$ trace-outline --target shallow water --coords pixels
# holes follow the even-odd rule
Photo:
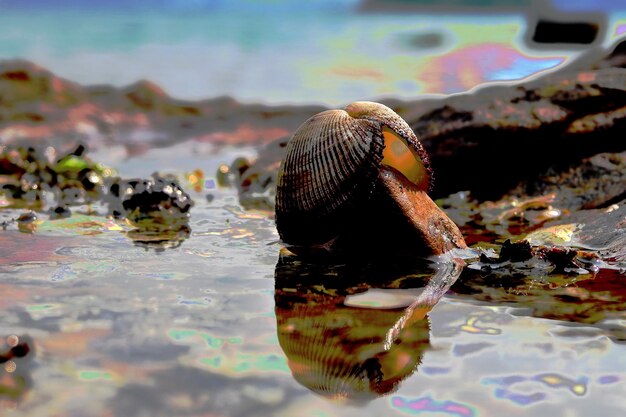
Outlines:
[[[281,257],[273,222],[266,213],[245,211],[240,207],[235,190],[214,188],[191,192],[196,205],[192,210],[190,237],[165,244],[143,244],[126,224],[75,212],[70,219],[40,222],[34,233],[23,233],[11,227],[0,233],[1,266],[0,337],[16,335],[33,349],[23,358],[12,359],[17,369],[0,373],[0,408],[12,415],[148,416],[199,415],[232,416],[288,416],[417,415],[494,416],[511,415],[618,416],[623,412],[626,371],[623,300],[618,287],[607,285],[621,276],[597,275],[593,281],[573,278],[535,295],[541,283],[513,286],[479,284],[480,294],[465,274],[432,311],[408,329],[389,354],[380,353],[380,341],[402,314],[403,308],[380,310],[344,306],[345,295],[361,293],[368,285],[406,290],[389,296],[405,301],[416,294],[407,288],[421,288],[433,272],[427,264],[309,266]],[[220,155],[170,159],[169,170],[181,175],[192,167],[215,172]],[[122,176],[154,166],[153,155],[124,161],[119,166]],[[591,299],[600,316],[577,323],[576,309]],[[555,311],[565,312],[558,320],[550,319]],[[575,297],[585,289],[587,297]]]
[[[195,202],[188,228],[161,241],[81,207],[70,218],[52,221],[42,213],[39,221],[20,229],[13,223],[0,232],[0,387],[0,415],[21,416],[411,416],[621,416],[626,408],[626,300],[623,271],[502,277],[467,267],[446,296],[430,311],[402,332],[398,342],[385,351],[383,340],[436,270],[427,262],[323,265],[306,265],[282,254],[271,213],[243,210],[235,189],[219,188],[213,174],[220,164],[255,154],[256,148],[214,148],[206,143],[189,141],[129,158],[122,136],[115,145],[103,145],[89,153],[93,160],[115,168],[122,178],[145,177],[156,171],[176,174]],[[558,65],[577,53],[528,49],[523,42],[526,24],[520,15],[470,16],[356,14],[346,8],[255,14],[260,2],[242,2],[248,9],[218,13],[170,10],[139,14],[99,9],[93,12],[15,9],[1,13],[0,56],[28,58],[78,83],[125,85],[144,77],[156,82],[177,98],[201,99],[226,93],[242,100],[332,104],[391,95],[411,99],[422,93],[455,93],[488,81],[517,79]],[[605,44],[626,32],[626,13],[609,15]],[[15,335],[31,349],[24,357],[9,357]],[[187,174],[196,168],[208,173],[195,192]],[[474,234],[468,242],[495,241],[499,229]],[[0,198],[0,222],[24,212],[7,208]],[[357,296],[371,288],[383,288],[366,299]],[[554,2],[577,10],[579,2]],[[382,302],[396,307],[379,309]]]

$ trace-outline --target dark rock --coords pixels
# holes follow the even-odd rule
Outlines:
[[[553,264],[555,268],[552,272],[565,272],[566,268],[576,267],[580,267],[580,264],[576,263],[575,259],[578,253],[575,249],[558,247],[550,247],[548,248],[541,248],[538,252],[539,255],[545,257],[549,262]]]
[[[31,211],[19,215],[16,221],[23,224],[25,224],[31,223],[37,220],[37,216],[35,212]]]
[[[72,213],[70,207],[100,202],[108,205],[109,211],[104,215],[111,215],[118,219],[124,217],[141,230],[136,241],[161,242],[171,240],[180,242],[188,237],[190,232],[188,226],[189,210],[194,205],[189,195],[181,188],[176,179],[153,174],[153,179],[124,180],[112,175],[112,170],[90,160],[85,146],[81,145],[62,155],[55,161],[38,147],[20,147],[4,146],[0,155],[0,188],[15,206],[31,206],[42,211],[46,210],[44,193],[54,198],[53,208],[49,209],[49,219],[54,220],[70,217]],[[31,233],[35,228],[25,226],[35,221],[29,221],[31,215],[22,215],[18,220],[19,229]],[[11,223],[3,222],[1,227],[5,228]]]
[[[52,211],[50,215],[50,219],[53,220],[68,218],[71,216],[71,210],[66,206],[56,206]]]
[[[514,243],[507,239],[502,246],[500,251],[499,258],[499,262],[501,262],[509,260],[513,262],[522,262],[531,259],[533,255],[531,245],[526,241],[522,241]]]
[[[155,173],[152,179],[144,180],[129,180],[122,183],[121,188],[121,201],[127,217],[133,224],[141,229],[154,229],[175,228],[188,222],[190,208],[194,205],[190,197],[178,184],[174,179],[162,177]]]
[[[0,364],[16,358],[22,358],[26,356],[30,351],[30,345],[26,342],[21,342],[16,345],[11,347],[8,351],[4,353],[0,353]]]
[[[436,175],[435,196],[442,196],[461,190],[468,190],[480,199],[497,199],[521,181],[533,178],[550,167],[561,170],[572,164],[601,152],[619,152],[625,149],[625,143],[613,139],[626,133],[626,70],[613,68],[573,73],[559,72],[519,86],[486,88],[470,95],[448,97],[440,107],[409,122],[430,154],[432,166]]]
[[[560,171],[553,167],[549,168],[546,172],[521,183],[508,193],[511,195],[526,196],[553,195],[553,206],[563,209],[589,209],[608,206],[626,198],[626,152],[619,153],[601,153],[585,159],[565,170]]]
[[[595,41],[599,31],[598,25],[592,23],[578,22],[563,22],[540,20],[536,25],[532,40],[538,43],[558,43],[581,44],[591,44]]]

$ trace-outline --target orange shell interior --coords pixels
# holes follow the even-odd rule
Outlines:
[[[429,184],[428,173],[416,151],[411,148],[405,139],[400,136],[390,128],[384,126],[382,130],[385,146],[383,152],[382,164],[394,168],[404,175],[411,183],[415,184],[418,188],[427,191]]]

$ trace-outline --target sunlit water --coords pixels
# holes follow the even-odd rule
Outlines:
[[[366,310],[343,306],[334,293],[314,284],[308,291],[320,292],[317,302],[284,307],[298,294],[294,283],[314,283],[321,274],[336,274],[323,268],[313,271],[280,263],[275,226],[266,214],[242,211],[234,189],[210,189],[191,193],[197,205],[192,210],[190,238],[164,246],[148,246],[133,241],[129,226],[78,213],[68,220],[44,221],[32,235],[8,229],[0,234],[1,270],[0,332],[4,338],[14,334],[29,342],[34,351],[25,358],[14,359],[16,371],[0,373],[0,407],[11,415],[150,416],[192,415],[273,416],[447,415],[464,417],[514,415],[619,416],[624,407],[623,389],[626,378],[626,348],[622,342],[600,327],[527,316],[532,311],[478,302],[467,296],[446,297],[409,331],[420,331],[419,339],[404,338],[390,364],[398,369],[397,381],[378,395],[365,387],[365,393],[349,395],[323,377],[306,379],[306,370],[316,364],[296,353],[309,345],[332,357],[333,347],[323,340],[342,328],[348,341],[360,332],[371,336],[371,348],[358,343],[352,347],[365,352],[374,348],[403,310]],[[196,167],[212,173],[221,159],[204,154],[204,165],[196,154],[195,166],[173,158],[169,169],[181,173]],[[121,174],[152,167],[152,156],[119,163]],[[310,331],[328,335],[320,339],[288,338],[298,323]],[[430,274],[425,266],[414,270],[424,280]],[[330,304],[321,312],[314,305]],[[623,327],[623,317],[613,325]],[[329,384],[329,393],[319,386]],[[209,204],[206,194],[215,196]],[[362,282],[371,280],[365,272]]]
[[[318,304],[286,308],[299,291],[278,285],[285,274],[303,283],[317,279],[315,273],[279,263],[278,237],[268,213],[245,212],[240,206],[234,189],[217,189],[210,180],[202,191],[190,192],[196,203],[190,220],[191,236],[161,246],[135,242],[131,226],[76,211],[69,220],[48,221],[45,215],[34,233],[22,233],[11,227],[0,235],[0,341],[15,334],[33,349],[27,356],[4,363],[0,375],[0,414],[19,416],[396,416],[621,416],[625,408],[626,354],[623,311],[611,312],[600,325],[546,319],[526,305],[480,302],[471,296],[451,292],[414,329],[417,335],[401,344],[388,369],[397,369],[397,380],[386,392],[350,396],[337,387],[337,378],[320,379],[335,388],[325,391],[304,377],[309,365],[286,336],[299,323],[317,323],[316,328],[356,338],[361,330],[376,345],[403,310],[364,310],[343,306],[336,293],[315,285],[310,291],[319,293]],[[177,97],[197,99],[226,94],[245,100],[340,103],[356,99],[465,91],[485,81],[518,79],[565,62],[567,53],[528,50],[522,43],[526,23],[517,14],[495,17],[356,15],[344,11],[287,15],[153,14],[100,12],[95,14],[18,12],[0,14],[0,57],[26,57],[80,84],[108,83],[123,85],[148,77]],[[92,158],[117,168],[122,177],[145,177],[157,170],[180,175],[198,167],[210,174],[239,155],[254,155],[254,149],[191,149],[183,145],[179,148],[154,149],[143,156],[121,161],[125,153],[115,148],[100,149]],[[609,41],[624,31],[624,19],[616,15],[610,19]],[[310,346],[332,351],[321,339]],[[415,274],[431,274],[423,264]],[[616,295],[605,291],[607,304]],[[0,354],[9,347],[0,343]]]

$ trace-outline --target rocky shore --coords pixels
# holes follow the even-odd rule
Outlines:
[[[571,65],[549,74],[514,84],[487,85],[469,93],[433,100],[387,103],[407,120],[429,153],[436,178],[434,196],[440,198],[439,203],[461,227],[469,244],[484,242],[498,252],[505,240],[532,242],[534,249],[527,251],[529,258],[540,258],[548,262],[547,270],[582,269],[580,261],[588,256],[607,260],[618,268],[623,268],[626,255],[626,143],[626,47],[620,42],[610,51],[592,52]],[[239,190],[241,203],[247,207],[271,207],[278,164],[284,152],[286,138],[267,145],[255,162],[237,160],[229,169]],[[484,264],[491,272],[495,269],[487,263],[498,263],[498,257]],[[495,275],[511,275],[511,270],[505,268],[506,272]]]
[[[124,88],[117,88],[107,85],[83,86],[59,77],[34,63],[23,60],[0,60],[0,144],[42,144],[51,145],[63,150],[73,149],[80,144],[96,149],[114,144],[126,147],[130,155],[139,154],[153,147],[162,147],[188,140],[233,145],[266,143],[286,136],[305,118],[321,110],[321,106],[270,106],[259,104],[242,104],[229,97],[221,97],[195,102],[174,99],[151,81],[142,80]]]
[[[612,242],[624,242],[626,221],[617,215],[603,216],[608,211],[623,212],[626,195],[626,143],[623,139],[626,128],[626,42],[621,42],[608,51],[592,51],[570,65],[548,74],[513,84],[490,84],[467,93],[440,98],[411,101],[382,100],[407,120],[429,153],[436,177],[434,195],[460,226],[470,242],[516,240],[539,228],[567,224],[577,212],[584,211],[586,221],[607,217],[618,232]],[[241,204],[246,208],[257,207],[272,210],[276,175],[288,136],[307,118],[325,108],[318,106],[273,106],[241,103],[226,97],[194,102],[173,99],[157,86],[145,80],[124,88],[105,86],[82,86],[59,77],[27,60],[0,61],[0,145],[53,146],[63,154],[83,145],[92,150],[116,145],[125,148],[128,156],[141,154],[150,149],[191,141],[221,145],[253,145],[260,149],[257,160],[238,159],[218,172],[218,184],[230,183],[238,188]],[[623,244],[613,244],[612,259],[625,260],[626,250]]]

